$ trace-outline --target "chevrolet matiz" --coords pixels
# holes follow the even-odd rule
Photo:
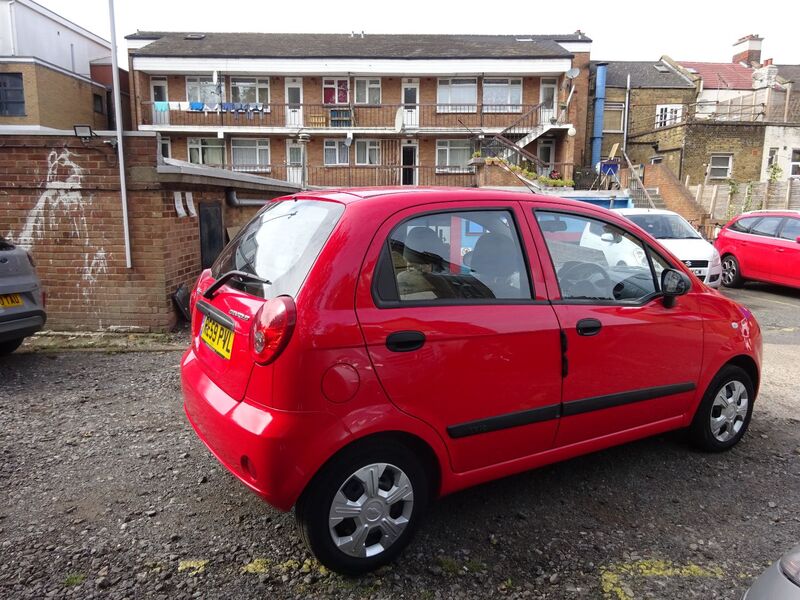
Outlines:
[[[761,334],[752,312],[701,284],[691,271],[652,237],[623,217],[585,203],[520,193],[473,189],[381,189],[309,191],[268,202],[225,248],[210,270],[203,271],[191,295],[192,339],[181,365],[186,415],[201,439],[225,467],[269,504],[285,512],[294,507],[301,537],[321,563],[342,574],[356,574],[374,569],[396,558],[411,537],[430,500],[466,487],[670,430],[686,429],[692,442],[706,451],[724,451],[737,444],[748,428],[760,380]],[[604,252],[582,242],[588,225],[623,258],[610,264]]]

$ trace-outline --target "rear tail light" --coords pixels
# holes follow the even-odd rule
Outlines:
[[[43,290],[41,293],[41,304],[43,309],[46,308],[47,296],[45,291]]]
[[[267,364],[275,359],[287,345],[292,334],[296,320],[296,307],[292,298],[288,296],[279,296],[264,303],[257,313],[252,325],[251,336],[251,349],[255,362],[262,364]]]

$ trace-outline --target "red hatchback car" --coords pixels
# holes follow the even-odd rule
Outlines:
[[[739,287],[747,280],[755,280],[800,288],[800,211],[779,211],[765,210],[745,213],[736,217],[722,229],[715,243],[722,260],[722,283],[728,287]]]
[[[710,451],[728,450],[747,430],[759,384],[762,334],[751,312],[705,286],[657,241],[623,217],[585,203],[518,193],[471,189],[402,189],[306,192],[269,202],[223,251],[212,268],[202,273],[192,295],[192,342],[181,363],[186,415],[199,436],[225,467],[266,501],[281,510],[295,509],[301,535],[319,561],[338,572],[353,574],[376,568],[397,556],[409,539],[430,499],[493,479],[673,429],[688,428],[695,443]]]

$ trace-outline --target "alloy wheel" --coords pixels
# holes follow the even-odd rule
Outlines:
[[[737,274],[737,268],[736,261],[732,257],[728,257],[723,260],[722,265],[722,280],[724,284],[729,285],[735,281]]]

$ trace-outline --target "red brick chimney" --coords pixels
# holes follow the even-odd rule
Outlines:
[[[761,58],[761,48],[763,39],[756,34],[750,34],[739,39],[734,45],[734,55],[732,59],[732,63],[744,63],[750,67],[753,63],[759,65]]]

